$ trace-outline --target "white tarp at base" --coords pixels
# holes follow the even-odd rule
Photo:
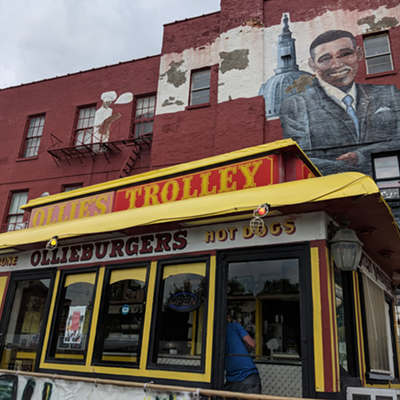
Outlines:
[[[104,400],[188,400],[194,397],[194,393],[188,392],[176,392],[158,391],[151,389],[135,388],[112,385],[95,384],[93,383],[68,381],[59,379],[52,380],[52,379],[39,378],[21,375],[10,370],[10,374],[0,374],[0,400]]]

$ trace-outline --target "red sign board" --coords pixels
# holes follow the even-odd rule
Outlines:
[[[279,177],[278,156],[275,154],[256,159],[211,169],[178,177],[122,189],[116,192],[116,197],[114,211],[120,211],[155,205],[228,192],[264,186],[279,183]]]

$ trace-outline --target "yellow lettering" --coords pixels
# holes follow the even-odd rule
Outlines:
[[[217,235],[216,236],[219,241],[226,241],[226,240],[228,236],[228,234],[226,230],[225,229],[221,229],[217,231]]]
[[[234,182],[232,184],[233,176],[237,174],[237,166],[233,166],[231,167],[230,167],[219,170],[220,178],[220,188],[218,192],[219,193],[227,192],[231,191],[235,191],[238,183]]]
[[[65,208],[67,204],[63,204],[59,206],[59,208],[57,220],[56,222],[59,223],[63,221],[64,214]],[[68,216],[67,216],[65,220],[68,220]]]
[[[289,234],[294,234],[296,230],[295,224],[294,221],[290,220],[285,220],[283,224],[284,225],[284,229],[285,233]]]
[[[206,231],[205,236],[205,243],[211,243],[209,242],[214,243],[215,241],[215,232],[213,231]]]
[[[206,172],[208,173],[204,173],[200,174],[201,180],[201,191],[200,196],[205,196],[215,194],[217,189],[216,186],[213,187],[211,191],[209,191],[209,178],[211,174],[211,172]]]
[[[84,218],[89,216],[89,214],[88,207],[91,202],[91,199],[85,199],[80,202],[80,206],[79,210],[78,219]]]
[[[237,228],[236,227],[232,227],[227,229],[229,233],[229,239],[231,240],[235,240],[235,236],[237,231]]]
[[[275,222],[271,224],[269,229],[272,235],[277,236],[279,236],[282,232],[282,228],[280,224],[281,223]]]
[[[53,206],[48,208],[48,212],[46,221],[46,225],[50,224],[55,222],[56,221],[51,221],[54,209],[55,209],[55,206]]]
[[[158,184],[155,184],[144,187],[145,194],[144,195],[144,202],[143,206],[155,205],[160,204],[157,195],[159,191],[159,186]]]
[[[249,239],[254,237],[254,235],[251,230],[249,226],[244,226],[243,229],[243,238],[245,239]]]
[[[99,215],[106,214],[107,212],[107,206],[108,205],[104,204],[103,199],[105,202],[108,198],[108,195],[106,194],[98,197],[95,201],[95,205],[97,209],[97,210],[94,211],[94,215]]]
[[[170,180],[165,183],[163,188],[161,192],[161,199],[162,203],[166,203],[175,201],[177,199],[180,190],[178,182],[175,180]],[[172,189],[171,192],[171,196],[168,200],[168,193],[169,189],[170,185]]]
[[[129,197],[129,208],[127,209],[135,209],[136,207],[136,203],[138,195],[141,196],[142,194],[142,187],[139,187],[135,188],[130,188],[126,190],[125,195],[125,199],[128,199]]]
[[[33,227],[40,226],[43,224],[45,217],[45,212],[43,209],[39,209],[36,213],[33,218],[33,222],[32,223]],[[39,223],[38,221],[39,218]]]
[[[77,219],[75,217],[77,205],[80,203],[76,202],[75,203],[71,203],[71,208],[69,217],[66,218],[65,221],[69,220],[73,220]]]
[[[18,257],[19,256],[14,256],[12,261],[12,265],[15,265],[13,266],[17,265]]]
[[[193,179],[193,175],[191,176],[182,178],[183,184],[184,182],[182,200],[187,199],[198,197],[198,190],[196,189],[193,193],[193,195],[190,194],[191,187],[191,183]]]
[[[261,160],[253,162],[242,165],[239,166],[239,169],[242,173],[246,180],[246,182],[244,186],[243,185],[243,189],[255,187],[257,186],[254,180],[256,174],[263,162],[262,160]],[[251,165],[253,168],[251,172],[250,170]]]

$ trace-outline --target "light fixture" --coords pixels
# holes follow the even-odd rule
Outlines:
[[[331,251],[333,259],[338,269],[345,271],[351,271],[356,270],[361,258],[362,252],[362,248],[363,244],[357,237],[354,231],[347,228],[348,222],[344,222],[342,227],[338,229],[333,239],[330,241],[331,245]]]
[[[269,204],[265,203],[266,204],[259,205],[253,212],[253,217],[254,217],[250,222],[250,229],[254,235],[255,234],[261,236],[265,226],[263,221],[261,218],[265,217],[268,214],[269,210]]]
[[[56,249],[58,245],[58,236],[53,236],[52,239],[47,242],[46,247],[47,250],[51,251]]]

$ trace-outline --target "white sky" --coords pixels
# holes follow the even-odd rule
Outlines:
[[[0,0],[0,88],[8,87],[61,75],[157,54],[161,52],[163,24],[220,10],[220,0],[5,0]]]

